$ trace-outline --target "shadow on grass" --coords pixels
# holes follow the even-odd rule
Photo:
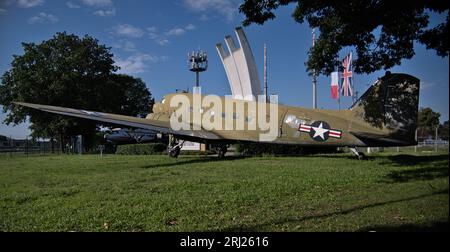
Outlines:
[[[415,165],[428,164],[436,162],[447,161],[447,164],[449,159],[449,155],[445,154],[438,155],[422,156],[409,155],[401,154],[402,155],[398,155],[386,156],[386,157],[390,162],[394,163],[399,166],[411,166]]]
[[[434,179],[448,177],[448,164],[443,164],[441,165],[437,165],[430,167],[421,168],[408,170],[397,171],[393,171],[386,175],[384,182],[389,183],[400,183],[421,180],[432,180]]]
[[[360,162],[375,160],[379,158],[380,157],[366,155],[363,159],[359,160],[354,154],[350,153],[343,153],[339,154],[313,154],[305,156],[306,157],[326,158],[329,159],[338,159],[353,160],[362,161]]]
[[[394,164],[397,166],[412,166],[416,165],[427,164],[435,162],[444,162],[449,160],[449,155],[447,154],[431,155],[427,156],[419,155],[421,156],[414,155],[402,154],[398,155],[394,154],[390,155],[376,155],[368,154],[360,161],[363,162],[369,160],[381,160],[381,165],[390,164]],[[356,156],[350,153],[344,153],[340,154],[317,154],[305,155],[308,157],[315,157],[335,159],[345,159],[358,160]]]
[[[168,167],[184,165],[195,164],[207,163],[225,161],[241,160],[242,159],[248,158],[249,157],[239,156],[229,156],[222,158],[215,157],[211,157],[207,156],[209,157],[202,157],[188,158],[187,160],[183,160],[186,159],[184,157],[176,159],[174,159],[174,162],[156,164],[144,166],[142,168],[146,169],[157,168]]]
[[[358,232],[374,232],[372,231],[381,232],[449,232],[449,223],[448,221],[446,222],[434,222],[418,224],[405,224],[396,226],[388,225],[380,225],[369,227],[368,227],[358,230]]]
[[[395,166],[402,167],[407,167],[411,169],[399,170],[395,170],[386,175],[382,182],[391,183],[398,183],[414,181],[421,180],[432,180],[434,179],[448,177],[448,170],[449,172],[448,163],[448,155],[419,156],[405,155],[398,155],[394,156],[389,156],[387,157],[390,162],[395,164]],[[425,166],[423,167],[414,167],[416,166]]]
[[[438,191],[428,194],[425,194],[417,196],[394,200],[376,203],[360,206],[358,206],[343,210],[321,214],[307,216],[296,218],[285,218],[277,220],[260,224],[247,226],[237,226],[224,229],[216,230],[212,230],[215,231],[238,232],[255,232],[263,230],[263,229],[272,225],[295,224],[310,220],[316,220],[323,219],[335,216],[344,215],[359,211],[366,209],[397,203],[415,200],[441,194],[447,194],[449,193],[448,189],[444,190]]]

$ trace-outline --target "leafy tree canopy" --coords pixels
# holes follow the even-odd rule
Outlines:
[[[449,42],[448,38],[449,24],[448,12],[449,8],[449,2],[440,0],[413,0],[401,2],[388,0],[350,0],[344,1],[322,0],[245,0],[240,7],[240,12],[244,13],[246,17],[242,24],[247,26],[253,23],[263,24],[268,20],[275,18],[274,10],[281,6],[293,3],[297,3],[296,9],[292,15],[295,20],[300,23],[307,21],[311,27],[320,29],[320,34],[314,47],[310,49],[306,65],[308,71],[329,75],[339,63],[337,59],[339,51],[346,46],[352,46],[356,48],[357,58],[353,63],[355,73],[369,73],[382,69],[387,69],[400,64],[402,59],[411,59],[414,54],[414,41],[423,44],[429,49],[434,49],[438,55],[443,57],[449,55]],[[430,12],[442,13],[447,12],[446,22],[439,24],[434,27],[428,27]]]
[[[439,131],[439,136],[444,140],[449,140],[449,122],[448,120],[446,121],[441,125],[440,124]]]
[[[23,55],[14,55],[10,70],[5,72],[1,78],[0,93],[0,102],[3,106],[4,112],[10,111],[4,122],[16,124],[25,121],[28,115],[31,123],[30,127],[34,137],[51,137],[63,135],[95,135],[96,125],[93,121],[74,119],[50,114],[13,105],[12,102],[17,101],[77,108],[136,116],[148,113],[153,102],[151,94],[142,80],[125,75],[114,74],[119,68],[114,65],[113,56],[108,47],[99,44],[97,40],[87,35],[83,38],[65,33],[58,33],[51,39],[38,44],[32,43],[22,43],[24,51]]]
[[[427,107],[428,108],[420,108],[419,110],[418,117],[418,121],[419,135],[423,137],[432,136],[434,136],[436,127],[438,127],[440,123],[439,119],[441,115],[437,112],[433,111],[432,109]]]

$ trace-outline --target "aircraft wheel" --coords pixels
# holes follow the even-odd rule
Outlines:
[[[220,147],[218,150],[218,158],[222,159],[223,158],[224,158],[227,151],[227,147]]]
[[[175,147],[170,150],[169,151],[169,156],[173,158],[177,158],[179,156],[181,148],[178,146],[176,147]]]
[[[351,149],[350,147],[351,152],[359,159],[357,160],[365,160],[366,158],[365,154],[362,152],[358,151],[356,147],[352,147]]]

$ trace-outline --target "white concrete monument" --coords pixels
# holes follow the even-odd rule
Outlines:
[[[247,100],[254,100],[259,95],[261,95],[261,86],[254,58],[248,41],[242,28],[240,27],[235,29],[240,48],[237,48],[231,36],[225,36],[225,42],[228,48],[228,52],[224,51],[222,44],[217,43],[216,48],[223,64],[229,81],[233,97],[236,99]]]

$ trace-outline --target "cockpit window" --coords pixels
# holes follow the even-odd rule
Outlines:
[[[294,115],[288,114],[285,118],[285,123],[291,127],[292,128],[297,128],[302,124],[306,124],[306,121],[298,118]]]

